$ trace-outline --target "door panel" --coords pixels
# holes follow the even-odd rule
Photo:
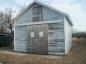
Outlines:
[[[42,54],[48,54],[48,25],[46,24],[42,25],[33,25],[29,26],[29,42],[28,47],[29,49],[28,48],[29,53],[33,53]]]

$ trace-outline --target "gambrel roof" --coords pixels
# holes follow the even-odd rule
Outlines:
[[[70,25],[73,25],[71,20],[70,19],[69,15],[58,10],[54,8],[43,3],[35,0],[36,1],[34,1],[30,4],[17,15],[15,19],[16,20],[24,14],[34,3],[36,3],[43,6],[53,10],[54,11],[55,11],[65,16],[65,17],[68,21]]]

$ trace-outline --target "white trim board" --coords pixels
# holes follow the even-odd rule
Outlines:
[[[14,25],[15,26],[20,26],[31,25],[42,24],[54,23],[62,22],[62,20],[54,20],[50,21],[46,21],[34,22],[26,23]]]

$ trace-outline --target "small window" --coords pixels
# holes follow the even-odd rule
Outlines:
[[[34,32],[31,32],[31,37],[34,37]]]
[[[43,32],[39,32],[39,37],[43,37]]]

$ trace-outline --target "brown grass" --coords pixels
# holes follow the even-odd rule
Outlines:
[[[86,39],[73,39],[73,43],[74,42],[71,50],[69,54],[65,56],[51,56],[55,58],[48,57],[50,58],[47,57],[45,57],[49,55],[41,55],[29,54],[19,53],[17,54],[16,52],[16,55],[14,51],[12,54],[8,54],[4,52],[5,53],[1,53],[0,51],[0,62],[2,62],[4,64],[86,64]]]

